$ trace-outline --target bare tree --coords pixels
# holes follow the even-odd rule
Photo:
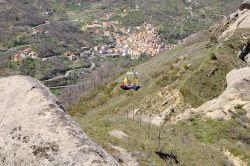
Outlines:
[[[76,101],[80,99],[80,97],[85,95],[92,91],[93,90],[98,86],[105,83],[109,82],[114,75],[119,72],[120,72],[120,69],[117,67],[111,64],[111,63],[106,62],[101,66],[103,67],[98,68],[89,75],[86,81],[84,81],[81,85],[74,87],[68,87],[63,89],[61,94],[59,97],[59,98],[65,107],[68,107],[71,103]]]

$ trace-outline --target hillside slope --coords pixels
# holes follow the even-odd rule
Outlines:
[[[140,165],[146,165],[150,164],[161,165],[167,164],[194,165],[204,165],[204,160],[206,160],[205,165],[245,165],[250,164],[249,129],[249,110],[237,100],[235,95],[231,97],[236,100],[227,99],[231,102],[223,100],[216,105],[225,105],[230,104],[230,108],[236,109],[229,111],[231,115],[227,120],[218,120],[203,116],[202,112],[204,109],[189,114],[188,118],[184,118],[176,123],[175,118],[187,115],[187,110],[192,110],[213,99],[222,94],[227,87],[226,76],[233,69],[248,65],[247,63],[242,61],[237,55],[240,48],[250,40],[250,29],[238,27],[225,37],[203,36],[195,35],[184,43],[169,51],[153,58],[147,62],[137,66],[133,69],[138,72],[142,82],[142,87],[138,92],[126,91],[120,90],[118,85],[124,77],[124,74],[106,85],[98,88],[90,94],[81,98],[80,101],[72,105],[69,110],[83,129],[99,143],[112,154],[116,156],[123,163],[122,159],[115,155],[115,151],[112,145],[118,146],[128,150],[131,154],[135,156]],[[108,134],[114,130],[120,130],[127,134],[128,139],[121,139]],[[245,83],[236,88],[240,93],[249,92],[245,88],[249,88],[249,83],[246,79]],[[245,74],[249,77],[248,70],[242,70]],[[249,99],[244,98],[245,102],[249,103]],[[224,26],[223,29],[227,30],[228,26]],[[213,101],[209,102],[212,108]],[[249,10],[243,12],[249,13]]]
[[[161,0],[146,1],[140,0],[130,0],[124,1],[120,0],[116,1],[109,0],[101,1],[104,7],[99,13],[105,13],[105,11],[117,11],[115,12],[110,12],[114,14],[111,18],[121,21],[127,26],[136,26],[142,22],[147,21],[151,22],[159,27],[162,37],[169,41],[175,42],[182,39],[195,32],[206,29],[217,21],[221,20],[227,15],[231,13],[236,10],[240,3],[240,1],[226,0],[219,0],[221,1],[213,0],[206,1],[196,0],[187,1],[183,0],[169,0],[165,1]],[[132,10],[125,16],[119,16],[119,13],[125,9]]]
[[[205,103],[196,110],[196,111],[200,113],[204,112],[208,117],[221,120],[222,119],[226,119],[228,120],[230,119],[235,115],[233,114],[237,114],[237,109],[241,109],[245,112],[242,113],[245,114],[248,119],[250,117],[249,100],[249,87],[250,69],[249,67],[245,67],[245,68],[234,70],[227,74],[227,87],[225,91],[217,98],[215,99]]]
[[[27,75],[43,81],[50,87],[60,87],[55,90],[57,95],[62,99],[62,103],[66,106],[76,100],[89,89],[89,85],[85,83],[91,80],[91,86],[96,84],[92,78],[96,78],[96,73],[100,78],[102,73],[97,72],[110,69],[118,73],[122,69],[132,64],[137,64],[141,61],[132,61],[128,57],[120,57],[123,48],[113,49],[114,45],[119,45],[117,41],[122,34],[123,30],[131,30],[128,35],[129,36],[138,31],[138,26],[146,22],[153,26],[156,30],[157,36],[153,35],[145,35],[144,31],[138,35],[143,35],[143,42],[148,43],[151,51],[156,37],[160,47],[168,46],[166,49],[173,44],[181,41],[190,34],[205,29],[217,21],[222,19],[225,14],[231,13],[240,2],[231,0],[227,1],[207,0],[203,1],[199,0],[188,1],[178,0],[152,0],[154,1],[130,0],[76,0],[72,1],[46,0],[41,1],[37,0],[0,0],[0,76],[4,77],[15,75]],[[115,52],[119,57],[114,59],[112,58],[101,58],[106,55],[101,55],[93,48],[105,48],[101,52]],[[138,55],[137,48],[142,42],[137,40],[130,43],[137,43],[133,46],[133,52]],[[84,27],[94,25],[102,27],[101,28],[89,30],[84,29]],[[84,70],[92,65],[92,61],[99,70]],[[147,54],[154,54],[160,51],[154,47],[153,52],[147,52]],[[31,50],[36,56],[30,58],[29,54],[27,50]],[[105,29],[104,24],[109,24],[112,23],[112,26]],[[69,91],[74,91],[74,95],[70,97]],[[149,37],[156,36],[146,41],[145,36]],[[100,83],[104,80],[97,80],[96,82]],[[131,52],[130,47],[126,52]],[[73,58],[78,60],[72,62]],[[78,86],[67,86],[69,85],[80,85]],[[136,37],[131,40],[138,39]],[[80,91],[77,89],[85,89]],[[97,32],[103,35],[96,34]]]

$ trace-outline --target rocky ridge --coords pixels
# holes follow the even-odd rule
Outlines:
[[[250,67],[246,67],[239,69],[235,69],[229,73],[228,73],[226,78],[227,82],[227,87],[225,91],[218,97],[212,100],[205,103],[196,109],[192,108],[193,109],[188,109],[183,113],[177,115],[175,121],[183,120],[188,118],[192,112],[195,112],[204,114],[208,117],[215,119],[222,120],[227,120],[231,119],[232,116],[237,113],[238,109],[244,109],[246,113],[245,114],[246,118],[250,118]]]
[[[242,4],[237,11],[233,13],[224,19],[219,25],[215,26],[215,28],[212,33],[213,35],[221,38],[222,37],[228,37],[232,36],[237,29],[246,29],[250,27],[250,6],[249,8],[250,4],[249,2],[245,2],[247,3],[242,3]],[[245,4],[248,4],[248,6],[243,5]],[[246,7],[243,7],[244,6]]]

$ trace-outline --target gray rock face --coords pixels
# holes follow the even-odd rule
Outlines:
[[[176,116],[176,118],[171,122],[175,123],[179,122],[178,121],[186,119],[190,117],[191,113],[201,113],[213,119],[222,120],[229,120],[231,119],[233,114],[237,113],[237,109],[236,108],[240,106],[240,107],[246,111],[246,115],[245,113],[246,118],[250,118],[250,67],[243,67],[245,68],[235,69],[228,73],[226,79],[227,83],[227,87],[225,91],[219,96],[216,98],[205,103],[199,107],[195,109],[195,108],[188,109],[186,110],[182,113]]]
[[[207,102],[203,104],[203,105],[196,109],[196,112],[203,112],[209,117],[216,119],[226,119],[226,120],[230,119],[232,115],[231,112],[236,112],[235,107],[238,105],[242,105],[242,108],[246,110],[246,117],[250,112],[250,67],[246,67],[239,69],[235,69],[228,73],[226,78],[227,80],[227,87],[225,91],[218,97],[213,100]]]
[[[64,166],[106,165],[110,166],[119,164],[100,147],[89,139],[81,130],[65,111],[58,101],[44,85],[33,78],[21,76],[14,76],[12,77],[0,79],[0,165],[7,166],[17,165],[20,166],[55,166],[53,165]]]
[[[239,8],[241,10],[248,9],[249,11],[250,7],[250,0],[244,0],[241,4]]]
[[[246,2],[242,3],[238,10],[227,17],[224,18],[221,23],[218,24],[213,27],[212,35],[217,37],[220,38],[224,37],[228,38],[232,36],[235,32],[236,31],[240,29],[248,29],[250,26],[250,0],[249,0]]]

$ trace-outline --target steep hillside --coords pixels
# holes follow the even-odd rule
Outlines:
[[[248,66],[247,60],[250,49],[249,9],[247,4],[231,15],[226,16],[239,8],[240,2],[233,0],[153,0],[149,1],[137,0],[62,0],[0,0],[0,77],[19,74],[32,76],[45,82],[67,105],[73,101],[80,99],[70,105],[68,111],[84,131],[116,159],[122,165],[233,165],[250,165],[249,104],[249,68],[231,71],[236,68]],[[67,165],[75,162],[102,165],[117,165],[116,161],[86,137],[65,113],[56,100],[43,85],[36,81],[18,76],[0,79],[0,92],[0,106],[2,129],[0,142],[4,150],[0,152],[1,162],[12,163],[13,159],[17,162],[22,161],[32,165],[43,165],[52,164]],[[118,44],[121,49],[125,48],[123,41],[126,35],[130,36],[138,32],[130,43],[138,42],[138,45],[146,45],[139,40],[139,36],[148,36],[151,32],[161,46],[179,43],[175,48],[171,46],[169,50],[151,58],[147,55],[142,54],[140,59],[132,61],[128,56],[120,56],[123,52],[118,53],[118,58],[101,56],[106,47],[113,48]],[[143,85],[139,91],[124,91],[119,88],[126,71],[133,65]],[[226,76],[230,72],[235,73],[233,79],[228,75],[231,81],[227,82]],[[151,30],[146,32],[142,31],[142,25]],[[152,47],[156,44],[149,39]],[[245,56],[239,59],[238,54]],[[21,127],[15,126],[17,121]],[[209,27],[218,21],[217,25]],[[235,75],[242,76],[234,79]],[[28,160],[23,160],[23,156]]]
[[[248,93],[249,85],[248,79],[250,75],[248,68],[236,71],[245,73],[236,75],[243,75],[245,79],[239,79],[241,83],[227,88],[226,75],[234,69],[249,65],[238,57],[238,52],[250,39],[250,29],[238,27],[232,31],[225,25],[224,29],[230,31],[225,37],[212,36],[213,30],[209,32],[196,34],[185,40],[185,42],[173,49],[154,58],[143,64],[136,66],[134,70],[138,72],[142,82],[142,87],[138,92],[128,91],[122,91],[118,85],[124,77],[124,75],[105,85],[98,88],[88,95],[82,97],[79,102],[72,105],[69,109],[70,114],[74,117],[83,129],[122,163],[126,163],[125,159],[118,155],[116,146],[127,150],[128,153],[135,157],[140,166],[149,164],[158,165],[170,164],[191,165],[250,165],[249,128],[249,99],[245,93]],[[204,116],[203,112],[208,115],[215,113],[219,110],[226,115],[229,113],[229,118],[210,118],[213,116]],[[205,104],[204,108],[199,106],[209,101],[210,110]],[[111,134],[115,130],[120,130],[119,134],[115,135]],[[228,86],[233,85],[228,81]],[[244,10],[245,14],[250,10]],[[211,100],[219,96],[219,99]],[[231,96],[227,95],[229,90]],[[223,27],[223,23],[219,26]],[[125,138],[121,137],[121,133]]]
[[[227,74],[227,87],[225,91],[217,98],[213,100],[209,101],[205,103],[194,111],[201,113],[204,112],[207,116],[211,118],[220,120],[224,119],[228,120],[235,116],[235,114],[239,113],[241,110],[243,115],[245,114],[248,119],[250,117],[249,100],[249,78],[250,68],[246,67],[241,69],[236,69]],[[248,129],[248,125],[246,122],[246,126]],[[192,111],[188,110],[186,110],[190,112]]]
[[[191,1],[175,0],[161,0],[145,1],[137,0],[133,1],[129,0],[86,0],[63,1],[55,0],[1,0],[0,5],[0,76],[4,77],[18,74],[31,76],[44,82],[47,86],[55,88],[54,91],[62,100],[63,104],[66,106],[79,98],[79,96],[84,94],[94,86],[106,81],[109,77],[120,72],[123,68],[140,63],[150,56],[170,48],[179,41],[181,41],[190,34],[207,28],[215,22],[222,19],[224,14],[231,13],[239,3],[233,0],[227,1],[205,1],[195,0]],[[119,44],[120,37],[128,36],[124,38],[126,39],[138,32],[143,37],[149,36],[146,40],[138,40],[135,36],[133,41],[129,43],[137,43],[129,49],[135,49],[131,51],[126,50],[126,44]],[[154,41],[157,41],[157,47],[163,48],[153,48],[153,51],[142,52],[137,50],[138,45],[143,46],[146,41],[150,43],[148,50],[152,50],[152,47],[156,47]],[[129,58],[131,53],[143,57],[137,61],[133,61]],[[150,25],[154,32],[143,31],[141,25]],[[103,79],[94,79],[102,75],[101,71],[106,71],[111,70]],[[96,82],[85,83],[92,79]],[[84,27],[92,27],[94,29],[89,30]],[[128,55],[125,57],[120,57],[124,53]],[[108,54],[111,58],[103,58]],[[75,95],[69,95],[73,91]],[[151,38],[148,34],[150,33],[153,37]],[[77,89],[85,89],[80,91]]]

